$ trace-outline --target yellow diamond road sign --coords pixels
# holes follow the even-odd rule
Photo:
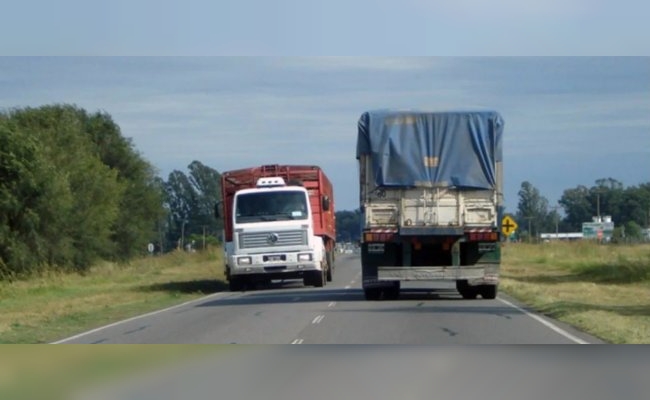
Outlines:
[[[502,219],[502,233],[507,236],[510,236],[516,230],[518,226],[517,224],[511,216],[507,215]]]

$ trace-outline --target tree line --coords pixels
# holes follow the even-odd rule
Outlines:
[[[204,244],[203,237],[214,237],[219,225],[211,213],[218,194],[219,173],[197,161],[188,165],[189,175],[174,170],[166,181],[157,176],[157,171],[135,148],[131,140],[124,137],[110,115],[104,112],[90,113],[73,105],[59,104],[32,108],[17,108],[0,112],[0,280],[54,269],[84,272],[100,259],[124,262],[147,253],[149,244],[155,244],[158,252],[171,250],[183,245],[178,241],[183,236],[191,243]]]
[[[550,206],[548,201],[533,184],[527,181],[523,182],[518,193],[518,204],[515,217],[519,225],[518,231],[521,238],[538,237],[540,233],[553,233],[557,231],[561,233],[582,231],[582,223],[591,222],[593,217],[600,216],[610,216],[615,224],[614,238],[634,241],[643,239],[643,228],[650,228],[650,182],[626,187],[618,180],[611,178],[603,178],[595,181],[595,184],[589,187],[582,185],[564,190],[556,206]]]

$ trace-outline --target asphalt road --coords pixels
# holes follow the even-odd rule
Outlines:
[[[98,343],[135,344],[153,343],[172,344],[180,343],[239,344],[526,344],[571,344],[602,343],[598,339],[577,331],[560,323],[527,311],[502,294],[495,300],[463,300],[449,282],[411,282],[403,285],[400,298],[394,301],[365,301],[360,285],[360,260],[358,255],[343,254],[337,256],[337,266],[332,281],[323,288],[304,287],[301,281],[274,282],[271,286],[245,292],[222,292],[172,308],[134,318],[65,339],[56,343]]]

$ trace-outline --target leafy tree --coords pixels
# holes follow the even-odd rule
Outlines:
[[[539,190],[528,181],[524,181],[518,193],[519,198],[518,207],[516,215],[517,220],[521,221],[519,229],[523,235],[529,237],[538,235],[542,229],[549,225],[554,228],[555,224],[551,216],[549,219],[548,206],[548,200],[540,194]]]
[[[117,172],[117,180],[124,184],[124,191],[119,203],[119,212],[113,228],[113,238],[116,251],[112,257],[116,259],[126,260],[136,255],[144,253],[148,242],[156,242],[159,236],[158,222],[164,217],[163,198],[163,190],[158,181],[155,170],[135,149],[131,140],[122,135],[119,127],[108,114],[99,112],[91,115],[82,110],[76,110],[80,119],[85,123],[85,130],[95,145],[95,150],[104,164]]]
[[[335,212],[336,230],[338,242],[352,242],[360,240],[361,228],[362,221],[361,220],[362,215],[359,209],[352,211],[343,210]]]
[[[38,229],[39,217],[37,210],[42,200],[43,181],[39,179],[38,144],[36,140],[12,129],[8,120],[0,115],[0,277],[9,277],[29,270],[38,263],[40,240]]]
[[[168,248],[172,248],[180,244],[181,239],[185,236],[185,227],[190,220],[192,214],[192,210],[197,207],[197,200],[191,183],[187,177],[182,171],[175,170],[170,173],[167,181],[165,184],[165,205],[168,210],[167,232],[166,236]]]
[[[222,229],[223,225],[222,221],[214,217],[214,207],[221,197],[221,176],[218,171],[205,165],[198,161],[194,161],[188,166],[189,172],[189,180],[195,193],[195,208],[192,210],[190,231],[197,234],[201,234],[204,228],[209,235],[214,235]]]
[[[624,224],[625,230],[624,229],[625,235],[625,237],[630,239],[633,241],[637,241],[641,240],[643,236],[642,233],[642,229],[640,225],[634,221],[629,221]]]
[[[586,187],[581,185],[573,189],[566,189],[559,201],[566,213],[565,221],[569,226],[572,231],[581,231],[583,222],[590,221],[593,215],[593,208],[590,202],[591,191]]]
[[[161,190],[151,166],[135,151],[130,141],[122,136],[120,130],[108,114],[100,113],[90,115],[82,109],[69,105],[51,105],[37,108],[14,109],[0,114],[0,275],[7,276],[31,273],[43,268],[69,268],[84,272],[98,258],[126,259],[144,251],[146,242],[154,236],[156,223],[163,213]]]
[[[222,222],[214,217],[214,206],[220,198],[220,174],[216,170],[205,165],[198,161],[194,161],[188,166],[189,176],[181,171],[173,170],[165,184],[165,205],[169,211],[167,225],[167,246],[171,248],[176,247],[181,239],[186,239],[192,235],[203,236],[204,232],[208,236],[215,237],[222,228]]]
[[[39,219],[34,234],[38,242],[35,254],[39,263],[62,267],[73,267],[78,270],[84,270],[97,258],[112,254],[111,226],[117,216],[118,204],[123,188],[116,180],[116,173],[101,162],[93,150],[94,146],[84,131],[75,108],[68,106],[46,106],[36,109],[15,110],[8,116],[14,129],[37,143],[35,158],[29,161],[36,177],[41,180],[41,198],[34,209]]]

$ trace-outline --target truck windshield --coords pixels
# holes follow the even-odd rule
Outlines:
[[[297,191],[268,191],[270,192],[249,193],[236,196],[236,206],[235,215],[237,223],[243,223],[298,219],[302,220],[307,219],[307,201],[305,192]]]

